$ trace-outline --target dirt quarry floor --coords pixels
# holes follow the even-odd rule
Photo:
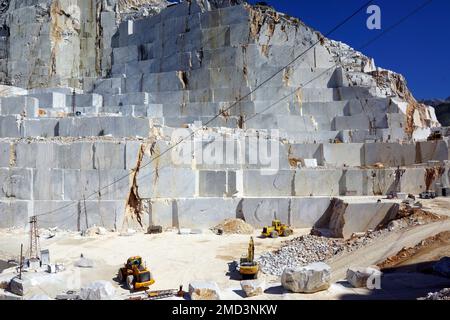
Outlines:
[[[76,289],[96,280],[106,280],[111,282],[117,289],[121,298],[127,298],[130,292],[115,281],[118,269],[130,256],[141,255],[151,270],[156,281],[150,290],[167,289],[177,289],[181,284],[186,291],[191,280],[211,280],[217,282],[222,291],[222,299],[243,299],[244,295],[240,287],[240,283],[234,272],[230,272],[230,264],[246,253],[250,235],[216,235],[210,230],[204,230],[199,234],[179,235],[175,230],[152,235],[140,233],[124,236],[114,232],[108,232],[103,235],[82,236],[78,233],[59,231],[49,240],[44,232],[41,236],[41,248],[49,249],[52,263],[63,263],[66,270],[53,276],[56,280],[50,285],[36,287],[31,294],[46,294],[53,297],[70,289]],[[448,236],[450,229],[450,219],[390,232],[376,241],[354,251],[340,255],[326,261],[331,266],[333,283],[329,289],[315,294],[295,294],[287,292],[281,287],[279,277],[260,274],[260,278],[265,278],[267,289],[264,294],[255,299],[415,299],[450,286],[450,279],[418,271],[413,265],[437,260],[441,257],[450,255],[450,249]],[[392,270],[383,274],[381,284],[382,290],[354,289],[344,280],[347,269],[352,266],[363,267],[374,265],[396,255],[404,248],[413,248],[423,240],[439,234],[447,235],[397,264],[389,265]],[[0,259],[5,261],[18,257],[21,242],[27,247],[28,233],[23,230],[1,230],[0,235]],[[283,241],[309,233],[310,229],[298,229],[290,238],[265,239],[259,238],[260,230],[255,230],[253,234],[256,249],[255,256],[280,248]],[[450,204],[450,200],[444,199],[441,203],[424,201],[424,207],[434,213],[450,215],[450,210],[445,208]],[[79,268],[73,265],[79,259],[81,254],[95,263],[93,268]]]

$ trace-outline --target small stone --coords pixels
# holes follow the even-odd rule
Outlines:
[[[11,281],[9,286],[9,290],[13,293],[17,295],[22,296],[26,295],[31,287],[31,281],[23,276],[22,275],[22,280],[18,277],[13,278]]]
[[[331,268],[326,264],[322,262],[317,262],[304,267],[296,268],[286,268],[283,272],[281,280],[283,287],[293,292],[302,293],[314,293],[320,291],[326,290],[329,288],[331,279]]]
[[[81,300],[112,300],[115,294],[115,289],[110,282],[101,280],[102,281],[96,281],[89,284],[88,286],[81,288],[80,295]]]
[[[96,233],[99,235],[106,235],[107,233],[107,232],[106,228],[102,227],[98,227]]]
[[[366,288],[369,278],[375,275],[381,275],[380,271],[374,268],[369,268],[371,267],[365,268],[358,267],[354,268],[349,268],[347,271],[346,275],[346,279],[353,287],[358,288]]]
[[[215,282],[203,281],[194,281],[189,284],[189,293],[192,300],[220,300],[220,290],[218,286]]]
[[[49,264],[48,266],[47,264],[47,272],[50,273],[55,273],[57,272],[56,267],[57,266],[53,264]]]
[[[241,287],[244,292],[245,292],[247,297],[251,297],[255,296],[262,295],[265,289],[265,282],[262,280],[245,280],[240,282]]]

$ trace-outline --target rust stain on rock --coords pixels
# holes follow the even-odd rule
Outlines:
[[[299,164],[300,162],[301,164],[302,159],[299,158],[294,156],[292,153],[292,145],[289,145],[288,150],[288,159],[289,163],[292,168],[297,168]]]
[[[345,222],[344,215],[349,203],[345,203],[343,200],[336,198],[332,198],[329,206],[322,217],[317,221],[312,231],[313,233],[315,229],[328,229],[332,237],[343,238],[343,233]]]
[[[445,172],[445,168],[441,167],[433,167],[431,168],[426,168],[425,176],[425,180],[426,190],[430,190],[432,183],[442,176]]]

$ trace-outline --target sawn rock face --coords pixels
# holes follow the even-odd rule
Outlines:
[[[214,226],[226,219],[243,218],[256,228],[268,224],[276,217],[296,227],[311,227],[333,213],[332,197],[384,195],[391,192],[418,193],[428,187],[449,185],[449,140],[426,141],[433,127],[440,127],[432,108],[417,102],[409,91],[403,76],[376,66],[374,61],[344,44],[326,38],[300,21],[264,6],[252,6],[236,0],[186,1],[173,5],[166,1],[144,0],[47,0],[11,0],[4,5],[0,15],[3,28],[0,32],[0,209],[0,227],[24,226],[31,215],[46,215],[41,225],[83,230],[94,225],[115,228],[155,225],[193,228]],[[338,234],[344,236],[370,228],[392,212],[392,204],[362,200],[356,203],[344,198],[345,204],[328,224]],[[189,137],[195,130],[196,146],[182,150],[190,143],[176,144],[180,137]],[[299,59],[281,72],[275,73],[309,48]],[[429,162],[436,174],[429,180],[426,166]],[[255,150],[268,150],[265,154],[252,161]],[[177,144],[175,151],[185,156],[181,162],[170,148]],[[223,155],[222,149],[230,143],[232,147]]]

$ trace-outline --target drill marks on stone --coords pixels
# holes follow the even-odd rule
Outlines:
[[[245,81],[246,81],[245,86],[249,86],[248,75],[248,59],[247,52],[248,46],[246,45],[242,45],[241,48],[242,48],[243,70],[243,74]]]
[[[96,29],[95,27],[96,32],[95,43],[96,43],[95,50],[95,68],[96,74],[101,74],[102,68],[102,59],[103,55],[102,53],[104,49],[103,43],[102,38],[103,40],[103,33],[102,16],[101,14],[104,8],[103,7],[103,1],[98,1],[96,4]]]

